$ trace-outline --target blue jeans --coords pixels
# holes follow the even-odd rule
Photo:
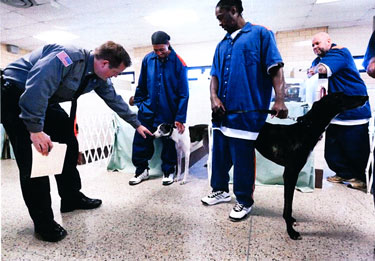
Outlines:
[[[233,190],[238,202],[249,208],[254,203],[253,196],[255,177],[255,141],[228,137],[222,134],[221,130],[213,130],[213,137],[212,168],[211,186],[214,191],[224,191],[229,192],[229,171],[232,166],[234,167],[233,172]]]

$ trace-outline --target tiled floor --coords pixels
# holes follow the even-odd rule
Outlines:
[[[299,241],[292,241],[287,235],[282,217],[283,201],[283,186],[257,186],[255,193],[255,205],[249,218],[242,222],[234,223],[228,220],[228,215],[235,202],[235,198],[228,204],[206,207],[200,203],[200,198],[210,191],[203,159],[191,168],[191,181],[185,185],[173,184],[167,187],[161,186],[161,178],[157,177],[133,187],[127,184],[132,175],[119,172],[108,172],[100,168],[88,167],[80,167],[83,186],[82,190],[87,196],[101,198],[104,204],[98,209],[86,211],[81,210],[63,214],[59,212],[60,203],[54,179],[51,187],[55,219],[68,231],[68,235],[63,241],[56,243],[49,243],[36,240],[33,234],[33,226],[22,198],[18,178],[18,173],[14,160],[1,160],[1,166],[1,250],[2,260],[244,260],[374,260],[375,236],[375,213],[371,195],[347,188],[341,184],[323,183],[323,189],[318,189],[311,193],[295,192],[294,216],[300,222],[297,230],[301,232],[303,239]]]

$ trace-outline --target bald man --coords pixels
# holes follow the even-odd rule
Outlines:
[[[326,180],[337,183],[349,182],[349,187],[360,189],[366,189],[365,176],[365,170],[369,154],[368,122],[371,116],[369,101],[362,107],[345,111],[334,118],[326,131],[325,152],[325,158],[330,169],[334,171],[335,175]],[[328,93],[343,92],[348,95],[368,95],[366,87],[355,64],[351,54],[347,48],[341,47],[333,43],[329,35],[323,31],[313,36],[312,43],[312,48],[317,57],[312,63],[311,67],[308,71],[308,77],[317,73],[322,74],[326,74],[329,80]]]

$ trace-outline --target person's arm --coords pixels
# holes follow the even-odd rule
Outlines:
[[[373,78],[375,78],[375,30],[374,30],[370,38],[365,55],[363,61],[363,65],[366,70],[368,75]]]
[[[285,93],[285,81],[284,77],[283,68],[280,66],[276,66],[270,69],[270,75],[272,79],[273,86],[275,93],[275,101],[271,109],[276,111],[276,115],[275,116],[282,119],[287,117],[288,115],[288,110],[284,103]]]
[[[21,110],[20,117],[25,124],[27,129],[30,133],[30,139],[38,152],[45,156],[47,156],[53,147],[51,139],[47,134],[43,132],[44,126],[45,114],[48,104],[50,98],[58,88],[62,79],[64,70],[68,71],[71,67],[64,68],[64,66],[56,56],[56,53],[51,52],[51,53],[37,61],[28,74],[28,78],[25,84],[26,88],[19,101],[19,105]]]
[[[285,91],[285,83],[283,69],[283,64],[282,59],[276,44],[276,40],[273,32],[267,29],[262,27],[260,32],[261,36],[261,48],[260,52],[262,59],[262,63],[266,65],[266,69],[272,80],[273,87],[275,92],[275,101],[271,110],[275,110],[276,112],[275,116],[279,118],[286,118],[288,114],[288,110],[284,103]]]
[[[144,138],[146,138],[146,134],[147,134],[151,136],[153,136],[153,132],[152,134],[145,126],[141,125],[140,126],[136,128],[137,132]]]
[[[308,69],[307,70],[307,77],[310,78],[317,73],[317,66],[315,65],[316,66],[312,66]]]
[[[186,66],[185,66],[183,61],[181,59],[182,66],[178,76],[179,81],[178,82],[178,96],[179,100],[178,102],[178,106],[175,119],[175,125],[177,128],[178,132],[182,134],[184,132],[185,128],[184,124],[186,121],[187,111],[189,96],[189,91]],[[182,58],[178,58],[176,59],[180,59]]]
[[[368,65],[366,69],[367,73],[370,77],[375,78],[375,57],[372,57],[370,60]]]
[[[129,106],[126,103],[121,96],[116,93],[114,88],[110,80],[108,79],[106,84],[102,85],[95,89],[95,92],[104,100],[106,104],[124,120],[136,129],[142,137],[146,138],[146,134],[153,135],[146,127],[142,126],[140,122],[138,121],[136,113],[130,110]]]
[[[308,78],[309,78],[316,74],[325,74],[329,76],[333,75],[329,68],[325,65],[320,63],[315,66],[310,67],[307,72],[307,74]]]
[[[327,70],[326,66],[325,66],[321,64],[318,65],[316,70],[318,74],[328,74],[328,70]]]
[[[210,92],[211,108],[214,113],[218,113],[220,111],[224,113],[226,109],[225,108],[225,107],[221,101],[218,97],[217,92],[218,94],[218,88],[219,82],[218,84],[218,79],[216,76],[212,76],[211,78],[210,87]]]

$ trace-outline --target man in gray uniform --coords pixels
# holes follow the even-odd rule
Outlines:
[[[93,52],[69,46],[47,45],[8,65],[4,70],[1,85],[1,121],[11,141],[20,173],[20,180],[23,197],[34,224],[35,232],[42,240],[55,242],[64,238],[68,232],[55,222],[51,205],[50,186],[48,177],[31,178],[32,158],[31,142],[40,154],[47,156],[52,149],[52,141],[68,144],[61,175],[55,176],[61,201],[60,211],[64,213],[79,209],[91,209],[99,207],[102,202],[98,199],[90,199],[81,192],[81,180],[77,169],[78,149],[78,143],[74,133],[74,124],[76,105],[76,101],[79,95],[94,90],[106,103],[113,110],[123,119],[133,126],[144,138],[152,133],[138,121],[135,114],[130,111],[128,106],[116,92],[109,78],[117,75],[132,64],[129,55],[121,45],[108,41],[102,45]],[[57,103],[72,100],[71,117]]]

